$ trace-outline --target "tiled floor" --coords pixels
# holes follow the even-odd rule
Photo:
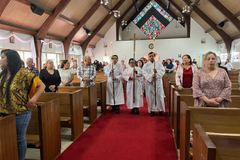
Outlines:
[[[69,128],[61,128],[61,152],[63,152],[68,146],[72,144],[73,141],[71,141],[71,129]],[[26,160],[40,160],[40,151],[41,150],[37,149],[28,148],[27,151],[26,156]],[[91,125],[88,122],[88,118],[86,117],[84,117],[84,127],[83,131],[87,131],[85,130]],[[101,110],[100,107],[98,107],[98,118],[101,114],[100,115]]]

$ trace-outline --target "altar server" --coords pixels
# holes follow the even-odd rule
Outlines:
[[[129,60],[129,66],[128,68],[124,70],[123,75],[124,80],[127,82],[127,86],[126,93],[127,103],[126,101],[127,108],[132,110],[131,113],[134,114],[139,114],[139,108],[143,106],[143,100],[142,83],[141,79],[143,75],[142,74],[142,70],[138,67],[134,66],[136,65],[136,61],[132,58],[130,59]]]
[[[120,105],[124,104],[123,83],[122,85],[122,69],[121,64],[117,63],[118,61],[118,56],[116,55],[114,55],[111,57],[112,63],[105,67],[104,68],[105,75],[108,77],[107,84],[107,94],[106,101],[107,105],[113,106],[112,107],[112,112],[119,113],[120,113]]]

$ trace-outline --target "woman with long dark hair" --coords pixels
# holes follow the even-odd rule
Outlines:
[[[31,108],[36,107],[36,102],[40,96],[44,91],[45,86],[38,77],[27,69],[22,67],[22,62],[19,55],[16,51],[7,49],[1,52],[1,58],[0,63],[2,71],[0,75],[0,116],[12,114],[16,114],[16,122],[17,138],[18,146],[19,160],[24,160],[27,146],[26,141],[26,133],[29,122],[31,118]]]
[[[181,90],[183,88],[191,88],[192,86],[193,79],[194,75],[197,71],[197,68],[192,62],[191,56],[187,54],[186,54],[182,56],[182,64],[178,66],[176,73],[175,80],[176,80],[176,84],[178,88],[179,89]]]

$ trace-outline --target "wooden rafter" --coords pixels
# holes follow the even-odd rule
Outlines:
[[[108,14],[98,25],[93,32],[85,41],[82,46],[83,52],[85,55],[85,52],[88,46],[90,41],[94,38],[101,29],[108,21],[112,16],[112,14]],[[117,4],[114,6],[112,10],[118,10],[125,1],[126,0],[119,0]]]
[[[10,0],[1,0],[0,11],[0,18],[1,16],[8,4],[9,4]]]
[[[209,0],[210,3],[224,15],[225,15],[227,19],[231,21],[233,24],[238,30],[239,32],[240,30],[240,20],[236,17],[235,16],[235,15],[228,10],[222,3],[217,0]]]
[[[167,7],[162,1],[163,0],[155,0],[155,2],[156,2],[167,12],[175,19],[178,20],[178,16],[173,12],[169,9]]]
[[[88,11],[78,23],[66,38],[64,42],[64,46],[66,57],[68,54],[69,48],[72,40],[73,40],[74,37],[77,33],[90,18],[97,10],[100,6],[100,2],[98,1],[96,1]]]
[[[139,12],[137,10],[136,11],[127,22],[127,25],[122,28],[124,30],[137,16],[147,5],[151,0],[145,0],[139,8]]]
[[[119,39],[119,31],[121,24],[122,21],[129,11],[134,7],[138,0],[135,0],[127,9],[121,16],[117,21],[116,26],[116,37],[118,41]]]
[[[238,18],[240,15],[240,11],[235,14],[234,13],[234,17]],[[211,28],[210,28],[206,30],[205,33],[208,33],[214,30]],[[223,20],[222,22],[226,23],[230,21],[227,19]]]
[[[70,1],[71,0],[61,0],[56,7],[53,12],[46,20],[40,28],[36,36],[39,39],[44,39],[49,29],[52,25],[61,12],[63,11]]]
[[[191,24],[191,20],[190,15],[186,14],[182,14],[185,20],[187,27],[187,35],[188,39],[190,36]],[[176,4],[173,0],[169,0],[170,4],[171,4],[181,13],[182,12],[182,8],[177,5],[179,4]]]
[[[233,39],[222,30],[218,28],[214,21],[210,19],[207,15],[196,6],[193,6],[193,11],[195,12],[207,23],[219,34],[225,43],[227,50],[228,53],[230,53],[231,48],[231,44]],[[191,5],[191,2],[188,0],[183,0],[187,5]]]
[[[36,31],[31,30],[24,27],[19,26],[6,22],[1,20],[0,23],[0,29],[8,30],[8,31],[21,33],[25,34],[34,35],[36,34]]]
[[[76,24],[74,21],[67,17],[61,14],[58,14],[60,15],[56,18],[60,19],[69,24],[75,26]],[[23,4],[30,6],[30,2],[27,0],[15,0]],[[44,13],[48,15],[49,16],[53,14],[53,12],[44,8],[42,9],[44,9]]]

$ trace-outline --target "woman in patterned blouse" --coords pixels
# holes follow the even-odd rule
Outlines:
[[[194,103],[195,106],[204,107],[226,107],[229,102],[231,102],[231,82],[225,70],[217,67],[217,58],[216,54],[212,52],[208,52],[205,56],[203,69],[198,71],[198,73],[194,75],[193,82],[193,96],[195,100]]]
[[[17,137],[19,160],[24,160],[27,146],[26,141],[26,133],[29,122],[31,118],[31,108],[36,107],[36,103],[38,99],[43,92],[45,87],[39,78],[39,77],[27,69],[22,67],[22,63],[19,55],[16,51],[7,49],[1,52],[1,58],[0,63],[2,71],[0,75],[0,116],[12,114],[16,114],[16,123]]]

